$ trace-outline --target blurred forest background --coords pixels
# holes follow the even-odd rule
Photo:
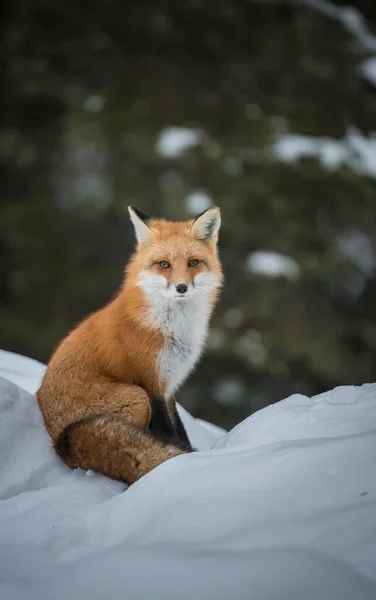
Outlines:
[[[153,215],[185,220],[214,204],[221,206],[223,223],[220,247],[227,282],[214,318],[206,354],[177,397],[195,415],[229,427],[250,413],[295,392],[311,395],[341,384],[358,384],[376,380],[376,3],[311,0],[292,2],[241,0],[63,0],[16,0],[2,3],[0,91],[0,347],[46,361],[57,342],[80,319],[109,300],[120,285],[125,264],[135,244],[126,206],[130,203]]]

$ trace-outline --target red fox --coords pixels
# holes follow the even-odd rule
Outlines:
[[[176,408],[174,393],[192,370],[200,355],[207,334],[209,319],[219,294],[223,279],[217,248],[217,242],[221,219],[218,207],[210,208],[194,220],[175,222],[151,218],[134,208],[128,207],[137,240],[137,247],[127,266],[125,280],[117,295],[110,303],[81,322],[58,346],[51,358],[37,397],[44,421],[58,455],[70,467],[92,470],[131,484],[167,459],[193,450]]]

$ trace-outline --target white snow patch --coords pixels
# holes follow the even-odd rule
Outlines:
[[[159,154],[167,158],[172,158],[181,156],[186,149],[199,145],[204,140],[204,135],[201,130],[178,127],[167,127],[159,133],[156,144],[156,149]]]
[[[201,213],[212,206],[213,206],[213,202],[210,196],[204,191],[199,190],[195,190],[188,195],[185,200],[187,211],[192,215],[196,215]]]
[[[345,139],[341,140],[337,140],[329,138],[319,138],[295,134],[288,134],[278,137],[273,148],[274,156],[279,160],[287,162],[293,162],[304,156],[313,156],[319,158],[323,164],[328,169],[334,169],[338,167],[343,163],[347,164],[359,172],[367,174],[376,177],[376,134],[372,133],[369,138],[366,138],[354,127],[349,128]]]
[[[276,277],[283,276],[293,280],[300,276],[300,268],[297,262],[292,258],[273,251],[263,251],[259,250],[252,253],[248,256],[247,265],[252,272],[264,275],[268,277]]]
[[[328,168],[336,168],[348,157],[348,151],[344,142],[328,138],[318,138],[306,136],[298,134],[287,134],[280,137],[276,142],[274,146],[274,151],[275,155],[279,160],[287,162],[293,162],[304,156],[316,156],[320,158],[324,165]]]
[[[153,470],[125,492],[121,484],[99,475],[88,477],[81,470],[71,471],[55,456],[34,396],[9,381],[0,379],[0,576],[0,597],[15,600],[71,600],[116,598],[124,591],[131,600],[175,600],[177,588],[181,600],[212,598],[246,600],[251,596],[273,600],[354,600],[373,600],[376,596],[376,484],[374,460],[376,448],[376,384],[342,387],[312,398],[296,394],[253,415],[226,434],[183,414],[189,435],[200,430],[202,438],[210,434],[199,452],[173,458]],[[0,365],[9,371],[14,357],[16,367],[12,379],[21,376],[27,382],[35,368],[35,389],[40,376],[40,364],[28,363],[22,375],[18,358],[1,352]]]

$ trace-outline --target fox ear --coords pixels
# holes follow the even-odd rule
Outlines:
[[[221,218],[220,209],[217,207],[212,207],[205,211],[195,219],[192,226],[191,231],[196,238],[203,241],[210,240],[216,240],[217,238],[221,223]]]
[[[151,231],[148,225],[148,221],[150,220],[150,217],[144,213],[133,207],[129,206],[128,209],[130,216],[132,222],[135,230],[136,236],[138,243],[143,243],[147,244],[151,243],[152,238]]]

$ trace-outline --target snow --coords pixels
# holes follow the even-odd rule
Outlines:
[[[376,447],[376,384],[341,387],[313,398],[295,395],[252,415],[227,434],[182,412],[182,417],[192,438],[202,451],[168,460],[124,492],[124,486],[97,474],[88,478],[82,470],[70,471],[53,454],[34,395],[44,366],[15,355],[0,353],[2,376],[0,380],[0,411],[2,422],[0,433],[0,597],[8,600],[69,600],[120,598],[164,600],[206,599],[319,600],[370,600],[376,598],[376,483],[374,459]]]
[[[35,360],[8,351],[6,352],[0,350],[0,378],[4,378],[16,384],[23,389],[33,394],[36,392],[42,380],[46,366]]]
[[[275,277],[284,276],[291,279],[296,279],[300,274],[300,268],[297,262],[292,258],[276,252],[260,250],[252,253],[248,256],[247,265],[252,272],[264,275],[268,277]]]
[[[213,206],[213,202],[210,196],[206,192],[199,190],[195,190],[188,195],[185,200],[186,206],[189,213],[194,216],[203,212],[212,206]]]
[[[276,142],[274,146],[274,153],[278,159],[287,162],[292,162],[303,156],[318,156],[327,168],[337,168],[347,157],[347,150],[346,146],[342,140],[336,140],[329,138],[321,138],[313,137],[297,134],[287,134],[280,137]]]
[[[199,145],[203,138],[203,132],[200,130],[192,129],[181,127],[166,127],[159,133],[156,144],[156,151],[162,156],[168,158],[173,158],[181,156],[186,149]]]
[[[373,133],[369,138],[365,138],[355,127],[349,127],[346,136],[343,140],[337,140],[329,138],[323,138],[313,137],[297,134],[287,134],[279,136],[275,142],[273,148],[274,157],[283,162],[293,162],[303,156],[309,156],[318,157],[327,169],[334,169],[339,167],[343,163],[347,164],[360,173],[364,173],[374,177],[376,176],[376,135]]]

